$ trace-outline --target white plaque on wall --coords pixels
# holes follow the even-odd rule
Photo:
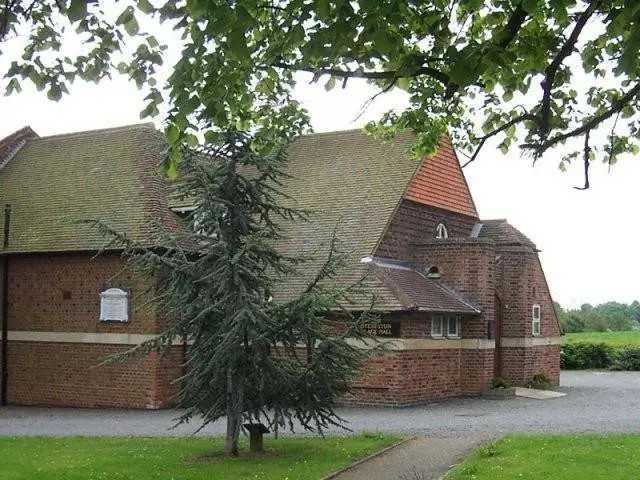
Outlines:
[[[100,293],[100,321],[129,321],[129,294],[127,291],[117,288],[110,288]]]

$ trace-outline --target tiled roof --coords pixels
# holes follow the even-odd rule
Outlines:
[[[97,219],[148,245],[153,244],[158,219],[171,226],[173,214],[167,209],[165,189],[157,167],[162,152],[165,147],[163,136],[149,123],[116,128],[31,139],[0,172],[0,204],[11,204],[12,209],[8,252],[33,252],[95,250],[102,247],[105,241],[91,225],[76,223],[81,220]],[[3,226],[4,218],[0,218],[0,232]]]
[[[157,165],[166,147],[162,136],[150,123],[119,128],[31,139],[0,172],[0,203],[12,204],[9,252],[34,252],[95,250],[101,248],[105,241],[92,226],[76,223],[85,219],[98,219],[146,245],[153,245],[158,219],[170,227],[175,225],[176,217],[168,210],[169,201],[165,181],[158,173]],[[299,267],[298,275],[283,279],[274,295],[278,299],[293,298],[315,274],[327,255],[331,239],[335,236],[342,250],[349,252],[349,264],[334,281],[348,285],[366,274],[370,266],[359,263],[362,257],[371,255],[421,163],[406,153],[413,139],[410,134],[400,135],[393,143],[382,144],[357,130],[307,135],[294,142],[288,152],[287,180],[283,188],[290,206],[311,212],[308,222],[287,222],[282,225],[284,238],[277,247],[284,254],[311,256],[313,260]],[[378,298],[380,310],[425,309],[433,311],[471,312],[476,311],[444,286],[411,271],[379,269],[365,281]],[[174,207],[188,207],[189,199],[171,198]],[[351,307],[363,309],[365,299],[360,299]]]
[[[39,137],[29,126],[27,126],[0,140],[0,169],[3,168],[28,141]]]
[[[523,245],[536,249],[536,245],[525,235],[517,229],[508,223],[506,219],[495,219],[493,220],[481,220],[482,226],[479,235],[480,238],[487,238],[492,240],[499,245]]]
[[[409,265],[398,262],[390,262],[374,258],[370,264],[371,274],[371,279],[367,279],[368,283],[377,287],[372,290],[377,296],[376,308],[383,311],[406,310],[415,310],[433,312],[470,314],[481,314],[481,309],[475,306],[458,293],[438,280],[430,279]]]
[[[410,180],[420,164],[420,160],[413,158],[406,152],[412,141],[411,135],[400,135],[393,143],[383,144],[357,130],[307,135],[300,138],[293,143],[288,153],[287,173],[292,177],[285,182],[284,192],[292,199],[291,204],[297,208],[311,211],[310,222],[290,222],[284,225],[285,241],[279,246],[283,253],[313,255],[315,260],[301,267],[299,277],[287,279],[278,293],[284,298],[289,298],[299,291],[314,274],[326,257],[331,239],[335,233],[342,249],[349,252],[354,278],[360,258],[372,254],[403,195]]]
[[[425,158],[419,170],[409,186],[405,198],[417,202],[478,218],[477,212],[465,178],[454,150],[449,139],[445,139],[441,147],[434,156]]]

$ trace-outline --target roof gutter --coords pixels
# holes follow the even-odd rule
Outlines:
[[[4,406],[7,405],[8,360],[8,305],[9,255],[2,255],[2,291],[1,300],[2,330],[1,347],[2,351],[1,358],[1,376],[0,399],[0,405]],[[7,249],[9,245],[11,206],[6,204],[4,210],[4,227],[3,250]]]

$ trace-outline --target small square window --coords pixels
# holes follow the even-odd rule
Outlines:
[[[431,336],[435,338],[439,338],[443,337],[443,319],[442,315],[433,315],[431,318]]]
[[[458,338],[459,336],[459,318],[456,316],[448,316],[447,327],[447,337],[454,338]]]

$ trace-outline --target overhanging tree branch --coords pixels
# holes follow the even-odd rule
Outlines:
[[[515,39],[523,24],[528,17],[528,13],[523,9],[521,5],[518,5],[509,19],[503,33],[495,43],[500,49],[504,49]]]
[[[590,131],[592,130],[587,130],[585,136],[583,151],[583,155],[584,173],[585,182],[583,187],[574,187],[575,189],[580,190],[585,190],[589,189],[590,184],[589,183],[589,170],[590,162],[589,155],[590,157],[591,148],[589,143]]]
[[[606,111],[593,117],[581,126],[566,133],[557,135],[541,143],[527,144],[521,145],[521,148],[533,150],[535,157],[539,157],[549,148],[569,138],[579,136],[595,128],[615,114],[621,111],[634,97],[640,93],[640,83],[638,83],[624,95],[612,103],[610,108]]]
[[[498,128],[483,136],[479,138],[479,143],[474,152],[467,162],[462,165],[462,169],[475,160],[487,140],[515,125],[520,123],[526,120],[534,120],[534,116],[528,113],[522,115],[511,120]]]
[[[611,167],[613,160],[614,154],[614,150],[615,132],[618,121],[619,120],[620,112],[618,112],[615,119],[611,130],[610,137],[610,150],[607,162],[608,164],[608,172],[610,172]]]
[[[540,133],[543,138],[549,133],[551,93],[557,72],[564,61],[573,51],[575,46],[584,27],[597,8],[600,2],[599,0],[593,0],[587,9],[581,13],[569,37],[552,61],[545,70],[545,78],[541,83],[543,91],[543,95],[539,117]]]
[[[415,77],[423,75],[429,76],[440,82],[445,86],[449,84],[450,80],[448,75],[435,68],[429,67],[420,67],[410,74],[404,73],[401,74],[396,71],[352,71],[333,68],[315,68],[299,65],[288,64],[283,62],[276,62],[272,64],[273,67],[291,70],[309,72],[315,75],[329,75],[340,78],[357,78],[377,80],[394,80],[405,77]]]
[[[380,96],[386,93],[394,87],[398,79],[393,79],[392,81],[378,92],[371,97],[361,106],[360,110],[356,116],[353,121],[358,121],[367,110],[372,103]]]

